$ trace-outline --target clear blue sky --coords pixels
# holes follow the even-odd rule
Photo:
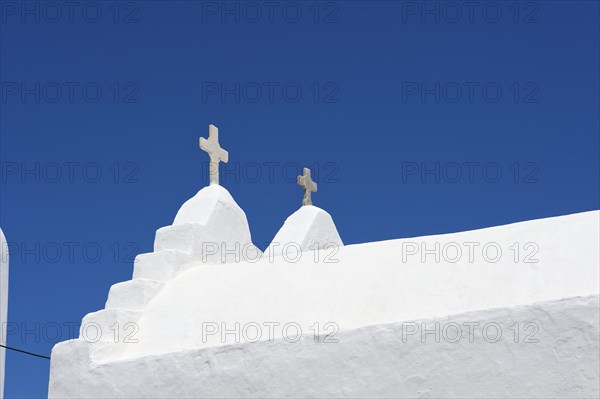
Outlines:
[[[131,278],[133,255],[151,251],[155,230],[171,223],[180,205],[209,181],[201,172],[208,158],[198,147],[198,137],[207,135],[209,122],[219,125],[222,146],[231,154],[224,185],[248,215],[254,241],[264,249],[286,217],[300,206],[301,192],[294,181],[299,166],[313,166],[320,186],[314,203],[331,213],[346,244],[465,230],[599,209],[599,7],[597,1],[476,2],[471,10],[462,3],[430,2],[424,11],[421,2],[362,1],[320,2],[228,3],[191,1],[75,2],[74,9],[58,3],[26,2],[1,1],[1,77],[0,153],[2,166],[0,224],[15,252],[11,259],[9,320],[16,330],[8,337],[9,345],[48,355],[54,343],[73,336],[64,323],[79,323],[85,314],[103,308],[110,285]],[[47,394],[49,361],[8,352],[7,397],[39,397]]]

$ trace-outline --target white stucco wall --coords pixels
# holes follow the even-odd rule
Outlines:
[[[304,252],[296,263],[277,257],[272,261],[264,259],[256,263],[231,263],[223,265],[198,265],[188,268],[169,280],[144,309],[138,320],[124,319],[137,323],[139,343],[125,346],[115,359],[143,356],[235,342],[233,334],[223,341],[219,335],[210,336],[203,342],[201,331],[207,322],[224,323],[231,328],[237,323],[297,322],[305,332],[315,323],[335,322],[341,329],[351,329],[371,325],[460,313],[496,307],[504,307],[599,293],[600,269],[598,211],[452,234],[342,246],[333,256],[333,249],[322,251],[316,263],[314,251]],[[449,262],[454,255],[440,253],[447,243],[477,243],[472,262],[466,251],[455,263]],[[434,249],[438,242],[440,250],[439,263],[434,255],[408,254],[415,246]],[[516,241],[520,249],[516,263],[514,251],[509,249]],[[482,248],[489,243],[488,262],[483,258]],[[502,255],[493,263],[495,248],[501,248]],[[534,263],[525,263],[525,257],[535,252],[529,261],[538,260]],[[524,250],[525,243],[535,243],[534,247]],[[326,262],[325,258],[330,255],[337,263]]]
[[[312,251],[304,252],[295,263],[278,257],[251,262],[217,263],[218,254],[208,263],[199,262],[201,239],[210,233],[195,225],[187,229],[162,228],[157,234],[154,253],[144,255],[134,266],[134,280],[112,286],[105,309],[85,316],[83,325],[97,325],[103,334],[93,344],[83,332],[79,340],[57,344],[52,351],[49,397],[146,397],[368,396],[497,397],[576,396],[597,394],[598,365],[598,323],[600,212],[595,211],[458,233],[343,246],[325,263],[332,250],[321,253],[317,262]],[[412,322],[492,322],[500,324],[506,340],[498,342],[423,343],[418,340],[402,342],[403,323]],[[265,334],[254,344],[237,335],[206,334],[206,323],[234,328],[235,323],[264,325],[275,321],[274,342]],[[527,334],[522,323],[536,323],[544,339],[535,345],[508,340],[515,322],[521,323],[521,334]],[[339,343],[317,345],[311,340],[315,321],[321,330],[332,331],[324,324],[331,321],[339,331]],[[305,338],[293,345],[282,339],[282,325],[296,322]],[[117,343],[111,328],[117,322],[123,329]],[[460,246],[464,252],[457,258],[456,253],[443,250]],[[436,249],[433,254],[422,256],[423,249]],[[476,248],[472,257],[466,246]],[[124,334],[135,342],[124,342]]]
[[[337,343],[315,343],[310,336],[294,344],[283,341],[251,343],[197,349],[108,363],[89,364],[89,346],[82,341],[60,344],[53,350],[49,398],[118,397],[179,398],[298,397],[493,398],[546,398],[599,397],[598,296],[538,303],[533,305],[493,309],[440,318],[414,321],[420,330],[423,321],[431,331],[440,324],[439,344],[433,335],[427,335],[423,343],[421,333],[406,335],[413,322],[378,325],[343,331],[336,335]],[[453,343],[455,334],[445,327],[452,323],[462,326],[463,338]],[[495,328],[488,327],[484,336],[483,327],[499,325],[503,335],[496,343]],[[532,327],[525,328],[526,323],[533,323],[540,328],[534,335]],[[515,343],[515,323],[519,323],[519,334]],[[474,326],[472,335],[466,326]]]

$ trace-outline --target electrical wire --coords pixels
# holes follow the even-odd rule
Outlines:
[[[14,351],[32,356],[46,359],[50,360],[50,357],[38,354],[15,348],[10,347],[3,345],[0,344],[0,347],[5,348],[5,349]]]

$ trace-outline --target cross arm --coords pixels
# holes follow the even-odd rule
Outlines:
[[[219,158],[222,162],[227,163],[228,161],[228,151],[224,150],[225,149],[220,148],[218,154],[219,154]]]

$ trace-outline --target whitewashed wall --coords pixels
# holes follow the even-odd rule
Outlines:
[[[430,330],[437,321],[441,328],[450,324],[481,323],[473,331],[473,343],[463,326],[463,337],[455,344],[448,328],[445,334],[440,331],[440,343],[435,342],[435,335],[427,335],[423,343],[421,334],[407,335],[408,326],[402,323],[372,326],[338,333],[338,343],[316,343],[309,337],[296,343],[290,343],[280,340],[274,343],[260,342],[198,349],[111,363],[89,365],[89,346],[81,341],[60,344],[53,350],[49,398],[164,397],[182,398],[203,397],[312,397],[487,398],[510,397],[528,398],[599,397],[598,296],[548,302],[527,306],[493,309],[444,318],[416,321],[418,326],[425,321]],[[495,331],[489,327],[485,337],[481,327],[497,323],[504,335],[497,343]],[[533,335],[530,326],[526,332],[523,325],[532,321],[541,328]],[[514,322],[520,323],[520,333],[515,343]]]
[[[368,397],[596,397],[598,393],[598,324],[600,212],[596,211],[459,233],[343,246],[336,254],[338,263],[315,262],[311,250],[295,264],[280,259],[224,264],[184,262],[188,254],[179,247],[200,242],[192,232],[188,234],[179,229],[168,229],[169,240],[161,240],[164,228],[158,231],[154,254],[143,255],[134,267],[134,280],[112,286],[105,309],[86,315],[83,325],[96,324],[104,333],[96,344],[84,339],[57,344],[52,351],[49,397]],[[304,339],[294,344],[280,339],[274,342],[240,343],[231,336],[202,340],[204,322],[251,323],[267,322],[297,322],[302,328]],[[437,243],[458,243],[477,242],[480,249],[490,242],[503,249],[503,255],[487,261],[472,261],[464,254],[459,260],[407,254],[408,242],[413,250],[423,243],[430,250]],[[478,339],[461,338],[458,342],[410,337],[404,343],[403,328],[413,321],[449,325],[479,322]],[[314,321],[323,324],[329,321],[339,326],[338,343],[315,344],[309,330]],[[110,326],[135,323],[137,343],[116,342]],[[503,331],[499,342],[490,342],[496,325]],[[516,242],[522,250],[518,257],[510,249]],[[524,342],[534,328],[536,342]],[[484,338],[481,328],[492,322]],[[534,242],[534,253],[524,246]],[[525,263],[523,256],[535,254]],[[165,251],[165,242],[174,247]]]

